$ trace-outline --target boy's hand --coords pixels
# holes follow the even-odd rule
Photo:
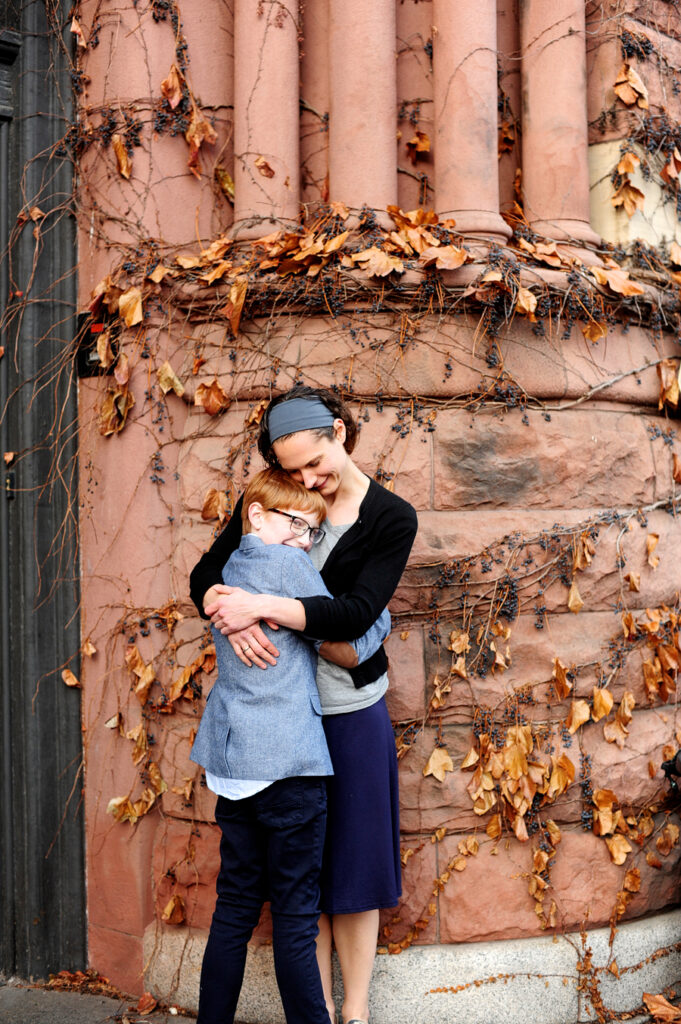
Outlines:
[[[235,653],[241,662],[248,667],[254,664],[263,669],[267,669],[267,664],[276,665],[279,654],[278,650],[264,633],[260,626],[256,624],[246,629],[231,633],[227,637]]]
[[[342,641],[324,641],[320,646],[318,654],[326,660],[343,668],[348,669],[356,667],[358,660],[357,653],[350,643]]]

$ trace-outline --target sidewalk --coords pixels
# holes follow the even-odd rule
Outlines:
[[[143,1014],[137,1011],[137,999],[123,997],[113,998],[86,992],[53,990],[14,979],[0,980],[0,1024],[194,1024],[195,1016],[175,1007],[156,1009],[149,1013]]]

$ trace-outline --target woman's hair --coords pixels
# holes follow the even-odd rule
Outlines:
[[[242,526],[244,534],[250,532],[251,527],[247,511],[252,503],[259,502],[265,510],[277,507],[284,511],[293,509],[315,515],[320,523],[325,518],[327,510],[326,503],[319,492],[307,490],[302,483],[297,482],[282,470],[270,468],[259,472],[249,483],[244,491],[242,511]]]
[[[334,417],[342,420],[346,429],[346,435],[344,446],[346,453],[351,454],[355,447],[358,433],[357,425],[348,406],[336,395],[326,389],[314,388],[304,385],[295,385],[287,391],[271,400],[261,420],[258,442],[258,450],[265,461],[272,467],[279,467],[269,434],[269,412],[280,403],[295,399],[318,399],[327,407]],[[330,440],[334,440],[333,426],[316,428],[311,431],[317,437],[325,437]]]

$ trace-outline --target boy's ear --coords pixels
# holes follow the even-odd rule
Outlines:
[[[248,508],[248,518],[253,530],[259,530],[262,524],[264,509],[261,503],[256,501],[251,503]]]

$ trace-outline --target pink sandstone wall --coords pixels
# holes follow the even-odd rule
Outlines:
[[[533,135],[519,144],[521,49],[526,77],[534,35],[513,2],[485,5],[485,38],[501,50],[501,116],[493,60],[469,68],[468,87],[487,98],[480,114],[487,137],[501,123],[499,166],[486,163],[485,201],[470,209],[478,181],[473,147],[465,179],[443,168],[444,153],[457,151],[448,132],[447,33],[437,34],[442,4],[411,1],[380,5],[395,32],[381,37],[392,54],[373,69],[383,91],[363,90],[356,109],[339,106],[338,68],[330,68],[327,41],[349,30],[341,4],[263,5],[262,18],[274,18],[258,44],[280,55],[263,67],[268,89],[286,91],[289,122],[251,117],[252,36],[234,50],[235,3],[84,3],[76,12],[84,33],[82,117],[93,133],[81,161],[80,286],[83,309],[102,280],[105,299],[124,322],[121,345],[129,367],[80,384],[83,637],[95,646],[83,674],[90,962],[128,992],[143,988],[142,936],[148,925],[208,927],[218,860],[212,798],[187,755],[211,678],[204,628],[187,599],[187,573],[220,524],[206,493],[226,493],[225,510],[255,469],[254,434],[264,398],[298,377],[339,389],[352,401],[362,423],[358,462],[416,505],[421,531],[394,605],[389,703],[400,753],[405,898],[395,914],[385,915],[382,947],[500,939],[610,922],[618,898],[625,917],[637,917],[678,902],[678,816],[667,817],[660,763],[680,739],[677,705],[644,685],[643,662],[656,656],[643,631],[624,638],[621,611],[646,622],[645,608],[677,608],[679,523],[664,506],[679,484],[672,385],[660,405],[660,372],[678,372],[674,298],[662,261],[628,299],[571,261],[571,250],[539,249],[524,228],[500,254],[484,238],[511,234],[499,212],[512,212],[519,161],[538,160],[547,112],[533,106]],[[561,753],[575,766],[573,783],[514,818],[512,798],[530,770],[505,776],[504,822],[476,811],[463,761],[487,729],[500,751],[518,724],[526,724],[544,790]],[[590,4],[589,130],[609,103],[620,57],[610,40],[627,17]],[[333,131],[352,131],[353,118],[388,117],[371,106],[392,91],[398,107],[380,138],[398,135],[395,151],[362,142],[359,186]],[[533,186],[542,223],[570,224],[597,264],[583,191],[567,206],[549,177],[535,174]],[[249,241],[290,219],[290,192],[296,190],[314,240],[288,239],[306,274],[285,277],[275,240],[267,251]],[[377,225],[349,235],[319,271],[310,244],[337,236],[358,219],[319,203],[373,203],[383,195]],[[590,700],[597,682],[615,701],[608,718],[569,730],[571,702]],[[386,215],[388,205],[448,211],[467,231],[397,221]],[[461,270],[425,271],[420,249],[469,246]],[[596,790],[611,791],[621,822],[600,837],[591,828]],[[404,263],[388,276],[370,276],[350,256],[373,246]],[[107,388],[120,404],[134,400],[123,428],[103,437],[98,426]],[[123,150],[133,159],[128,178],[101,128],[114,113]],[[657,648],[678,649],[678,625],[663,610]],[[290,93],[300,73],[300,138],[290,138]],[[423,772],[438,745],[452,758],[442,781]],[[586,79],[560,85],[574,99],[573,122],[587,103]],[[451,641],[466,627],[470,640],[465,679]],[[549,818],[563,837],[547,867],[542,862]],[[570,696],[555,690],[555,658],[573,673]],[[621,748],[603,735],[618,713],[628,732]],[[300,181],[275,163],[300,148]],[[167,360],[182,384],[164,393],[159,374]],[[348,52],[347,76],[364,74],[361,47]],[[204,131],[194,172],[186,130]],[[580,538],[593,529],[591,564],[579,563]],[[571,156],[585,170],[587,122]],[[567,607],[573,579],[584,603],[577,613]],[[143,311],[140,320],[126,304],[137,287]],[[302,57],[290,65],[292,26]],[[640,575],[639,591],[629,591],[625,573]],[[232,245],[226,233],[235,221],[241,241]],[[205,389],[221,409],[206,411]],[[648,561],[647,537],[660,538]],[[254,202],[266,221],[253,223]]]

